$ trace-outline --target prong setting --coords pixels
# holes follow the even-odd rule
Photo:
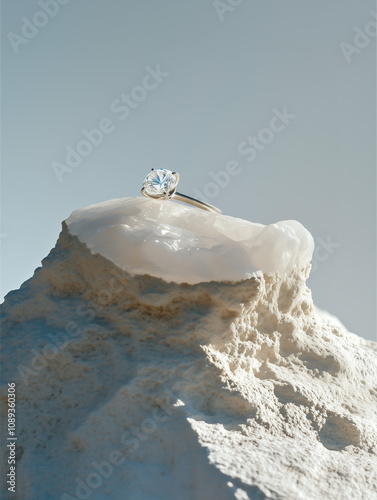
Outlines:
[[[141,193],[145,196],[155,199],[171,199],[175,192],[178,184],[179,179],[179,175],[175,172],[165,169],[152,169],[150,174],[148,174],[143,183],[143,187]]]

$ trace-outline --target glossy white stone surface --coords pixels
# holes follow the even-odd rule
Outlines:
[[[123,269],[133,274],[148,274],[168,281],[194,283],[209,281],[235,281],[245,279],[255,275],[259,271],[266,274],[289,274],[292,270],[304,268],[310,263],[315,243],[310,233],[297,221],[282,221],[268,226],[229,216],[212,213],[171,200],[153,200],[141,197],[111,200],[74,211],[66,221],[70,233],[77,236],[94,253],[99,253]]]

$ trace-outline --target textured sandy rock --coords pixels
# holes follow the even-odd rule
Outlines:
[[[287,276],[263,275],[237,282],[170,283],[148,275],[132,276],[101,255],[91,253],[64,225],[57,245],[31,279],[17,291],[9,293],[3,306],[2,381],[17,382],[18,494],[7,497],[32,500],[80,498],[126,500],[225,499],[377,499],[377,389],[377,345],[355,335],[317,313],[305,282],[310,268],[296,269]]]

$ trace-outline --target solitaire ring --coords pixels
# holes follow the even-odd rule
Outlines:
[[[144,196],[155,199],[173,199],[193,205],[204,210],[221,214],[221,210],[207,203],[177,192],[176,190],[179,180],[179,174],[166,169],[153,169],[152,167],[151,171],[144,180],[141,192]]]

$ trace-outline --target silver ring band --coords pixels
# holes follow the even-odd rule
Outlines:
[[[176,191],[172,197],[173,198],[179,200],[177,201],[182,201],[202,209],[220,214],[222,214],[222,211],[216,207],[212,205],[183,194],[177,192]]]
[[[179,179],[179,174],[166,169],[153,169],[144,180],[141,192],[144,196],[154,199],[173,199],[187,203],[207,211],[222,214],[222,211],[216,207],[208,203],[204,202],[183,194],[176,191]]]

